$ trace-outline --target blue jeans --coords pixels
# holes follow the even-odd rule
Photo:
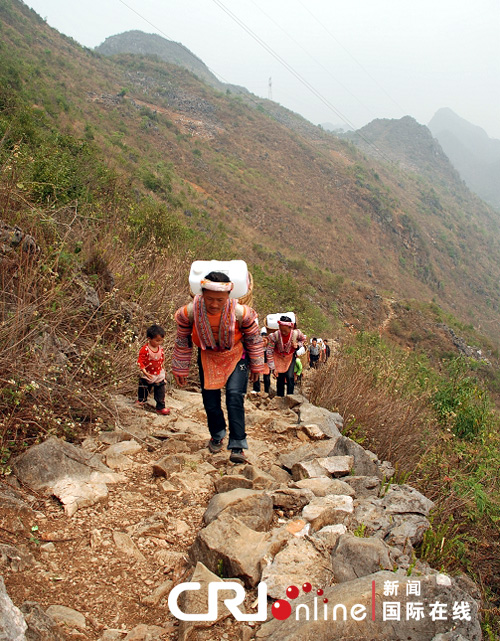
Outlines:
[[[246,439],[244,405],[248,381],[248,360],[242,359],[238,363],[226,383],[226,403],[229,426],[229,440],[227,449],[248,449],[248,444]],[[219,441],[226,436],[226,423],[221,404],[221,389],[208,390],[204,389],[204,377],[200,354],[198,354],[198,363],[203,402],[207,417],[207,421],[210,434],[214,440]]]

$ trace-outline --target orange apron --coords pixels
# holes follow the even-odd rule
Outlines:
[[[293,356],[295,355],[293,351],[289,354],[281,354],[274,351],[275,372],[279,374],[279,373],[283,373],[287,372],[292,362]]]
[[[201,350],[201,360],[203,369],[204,381],[204,389],[210,390],[215,389],[221,389],[226,383],[229,377],[233,372],[242,356],[243,352],[243,345],[240,340],[231,350],[216,351],[212,350]]]

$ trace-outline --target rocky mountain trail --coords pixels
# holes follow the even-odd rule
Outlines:
[[[291,621],[274,620],[270,601],[268,624],[236,623],[223,608],[215,623],[178,621],[168,609],[167,598],[172,588],[182,582],[199,580],[203,589],[184,593],[178,600],[184,612],[205,612],[207,583],[227,578],[246,586],[246,611],[256,612],[258,582],[265,581],[271,598],[284,600],[289,586],[309,582],[318,588],[344,594],[350,583],[376,581],[377,599],[382,599],[383,579],[388,574],[399,580],[419,576],[437,592],[440,574],[414,558],[413,549],[422,539],[433,504],[411,487],[388,482],[392,467],[341,434],[342,416],[312,405],[300,394],[279,398],[250,392],[245,400],[249,448],[247,465],[231,464],[227,450],[214,455],[207,450],[208,431],[200,393],[174,389],[167,395],[168,417],[134,406],[134,400],[117,394],[109,399],[116,416],[115,430],[94,433],[77,446],[53,437],[29,449],[13,461],[13,474],[0,484],[0,567],[6,590],[0,584],[0,607],[8,634],[3,638],[36,641],[59,639],[150,641],[171,639],[208,641],[288,638]],[[476,601],[447,576],[456,598],[470,603],[471,621],[426,622],[425,632],[413,623],[418,635],[407,638],[428,639],[456,628],[470,641],[480,638]],[[372,638],[368,621],[358,631],[357,639]],[[295,639],[307,638],[302,623]],[[348,636],[325,636],[320,638],[352,638]]]

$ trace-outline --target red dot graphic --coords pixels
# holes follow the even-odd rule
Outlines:
[[[322,589],[318,589],[317,591],[317,595],[320,596],[322,596],[324,592],[323,591]]]
[[[307,583],[304,583],[302,587],[303,591],[307,593],[311,591],[312,590],[312,586],[310,583],[306,582]]]
[[[292,610],[290,603],[287,601],[281,599],[277,601],[272,605],[272,614],[275,618],[279,620],[283,620],[287,619],[290,615]]]
[[[328,598],[324,598],[323,601],[325,604],[328,603]]]
[[[299,588],[295,586],[289,586],[286,591],[286,596],[291,599],[296,599],[299,595]]]

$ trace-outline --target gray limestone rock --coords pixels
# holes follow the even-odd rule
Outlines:
[[[330,438],[338,438],[343,425],[343,419],[340,414],[331,412],[327,409],[315,406],[309,402],[305,402],[300,406],[299,415],[300,423],[304,425],[310,424],[314,424],[318,426],[320,430]]]
[[[336,545],[339,537],[347,532],[346,526],[342,524],[337,524],[335,525],[329,525],[322,528],[313,534],[313,538],[321,542],[326,549],[331,552]]]
[[[50,617],[57,623],[62,623],[70,628],[86,629],[86,619],[84,615],[77,611],[66,606],[58,605],[51,605],[46,610],[46,614]]]
[[[384,540],[388,545],[397,547],[406,552],[410,552],[412,546],[418,546],[423,540],[424,533],[430,528],[430,523],[427,518],[419,514],[405,514],[403,515],[393,515],[393,525],[384,536]]]
[[[49,491],[63,503],[66,513],[71,517],[78,509],[107,499],[107,488],[106,483],[113,483],[124,480],[122,476],[114,473],[102,463],[99,456],[90,452],[54,437],[51,437],[44,442],[33,446],[14,460],[12,468],[17,477],[28,486],[36,490],[44,490]]]
[[[266,582],[269,596],[273,598],[285,599],[287,586],[293,585],[302,586],[306,581],[314,585],[323,586],[329,585],[332,579],[332,573],[328,555],[318,550],[313,543],[302,538],[295,538],[290,540],[286,547],[275,556],[271,564],[266,566],[263,571],[261,580]]]
[[[200,531],[189,551],[189,556],[193,562],[200,562],[213,572],[218,572],[222,569],[223,575],[242,578],[248,587],[253,587],[259,582],[265,557],[269,550],[271,537],[269,533],[256,532],[237,519],[228,514],[221,514],[218,518]]]
[[[394,566],[394,560],[391,552],[391,548],[380,539],[375,537],[363,538],[347,533],[339,537],[337,544],[332,550],[331,561],[336,582],[340,583],[353,580],[373,573],[382,569],[392,570]]]
[[[62,633],[55,622],[42,608],[37,602],[27,601],[21,607],[21,612],[23,613],[28,629],[26,633],[26,637],[27,641],[65,641],[66,637]]]
[[[314,499],[314,494],[308,488],[280,488],[271,494],[274,507],[290,510],[300,510],[312,500]]]
[[[319,458],[306,461],[302,461],[295,463],[291,469],[293,479],[296,481],[307,479],[325,477],[329,478],[329,475],[327,471],[323,466],[319,464]]]
[[[305,443],[304,445],[294,448],[288,452],[279,455],[280,462],[285,469],[292,470],[293,466],[298,463],[316,458],[326,457],[334,454],[335,445],[339,437],[335,438],[332,438],[314,443]]]
[[[357,498],[365,498],[369,496],[379,497],[382,480],[376,476],[349,476],[343,479],[345,483],[349,484],[353,489]]]
[[[337,479],[333,479],[326,477],[319,477],[317,478],[308,478],[295,482],[290,486],[293,488],[308,489],[312,491],[315,496],[326,496],[332,494],[339,494],[351,496],[355,497],[355,492],[345,479],[341,480]]]
[[[251,489],[253,488],[253,484],[251,480],[239,474],[240,475],[225,475],[219,478],[215,479],[214,484],[217,492],[220,493],[228,492],[238,488]]]
[[[353,466],[354,460],[353,456],[330,456],[328,457],[315,459],[316,462],[328,472],[332,477],[340,477],[347,476],[350,472]]]
[[[3,579],[4,578],[0,577],[0,641],[26,641],[26,635],[27,625],[21,612],[12,602],[6,591]]]
[[[356,502],[350,525],[351,530],[364,526],[369,534],[373,534],[380,531],[382,536],[390,529],[393,524],[392,520],[385,510],[380,499],[372,497],[369,497]]]
[[[277,483],[275,478],[255,465],[247,465],[241,470],[241,474],[248,479],[252,481],[252,488],[258,490],[265,490],[277,488],[279,484]]]
[[[353,470],[355,475],[370,476],[376,476],[383,479],[383,474],[379,469],[377,457],[369,450],[365,450],[362,446],[345,436],[341,436],[337,441],[330,456],[353,456],[354,460]]]
[[[5,566],[16,572],[23,571],[25,570],[34,564],[34,559],[32,554],[14,546],[0,543],[0,567]]]
[[[455,634],[450,638],[457,641],[459,633],[469,641],[480,641],[482,637],[477,604],[452,581],[447,585],[438,584],[439,575],[423,574],[418,577],[422,596],[406,596],[405,585],[415,577],[407,577],[405,572],[381,571],[361,578],[324,588],[323,598],[328,599],[326,620],[320,603],[316,620],[314,610],[315,592],[300,597],[293,603],[292,616],[283,621],[272,619],[263,624],[256,634],[257,641],[394,641],[398,640],[413,641],[432,641],[436,635],[450,633]],[[400,603],[400,620],[383,620],[383,603],[388,601]],[[470,606],[470,620],[452,620],[453,604],[463,602]],[[407,602],[422,602],[425,616],[419,620],[406,617]],[[444,603],[447,610],[446,619],[442,620],[429,616],[431,603]],[[397,597],[384,596],[385,583],[398,581],[400,586]],[[304,610],[300,614],[298,621],[294,615],[300,604],[308,606],[310,615],[307,621]],[[373,580],[375,583],[375,621],[371,617]],[[360,619],[364,611],[358,609],[352,610],[358,603],[365,609],[363,620],[354,620],[353,613]],[[333,609],[337,604],[337,618],[333,620]],[[341,606],[345,607],[345,620]]]
[[[285,470],[281,467],[275,464],[272,464],[269,470],[269,474],[279,483],[287,483],[292,480],[291,475]]]
[[[178,600],[178,604],[181,611],[187,614],[208,612],[208,584],[212,582],[224,582],[221,578],[212,572],[202,563],[198,562],[191,577],[190,582],[196,582],[200,583],[200,590],[188,590],[181,593]],[[229,611],[223,607],[218,607],[218,617],[216,621],[180,621],[178,631],[178,641],[190,641],[197,638],[196,634],[196,630],[208,629],[229,616]],[[223,598],[230,598],[234,596],[234,592],[230,590],[219,592],[219,603],[222,604]]]
[[[142,447],[137,441],[133,440],[123,440],[109,446],[104,452],[105,456],[121,454],[122,455],[134,454],[141,451]]]
[[[153,475],[155,476],[169,478],[175,472],[179,472],[183,469],[186,459],[187,458],[179,454],[172,454],[163,457],[154,463],[153,464]]]
[[[25,484],[35,490],[51,489],[62,478],[69,478],[86,480],[90,478],[94,472],[113,475],[110,469],[103,464],[99,456],[55,437],[51,437],[44,442],[29,448],[26,452],[15,458],[12,464],[12,469],[15,475]]]
[[[351,496],[337,495],[330,495],[325,497],[316,497],[307,505],[302,509],[302,517],[311,524],[311,530],[316,531],[328,525],[343,524],[349,519],[353,512],[353,500]]]
[[[139,562],[146,562],[144,555],[140,551],[129,535],[124,533],[115,531],[113,534],[113,539],[118,550],[122,554],[126,557],[132,558]]]
[[[36,524],[37,520],[37,516],[35,512],[24,499],[23,495],[5,483],[0,483],[0,526],[10,532],[29,532],[32,525]]]
[[[237,518],[246,525],[252,529],[258,531],[265,531],[269,529],[273,516],[273,502],[271,497],[261,491],[241,488],[236,489],[213,496],[203,516],[203,522],[208,525],[217,518],[223,512],[228,513]]]
[[[430,511],[434,506],[433,502],[428,499],[415,489],[408,485],[402,485],[392,484],[388,489],[381,501],[382,505],[388,513],[393,514],[414,513],[428,516]]]

